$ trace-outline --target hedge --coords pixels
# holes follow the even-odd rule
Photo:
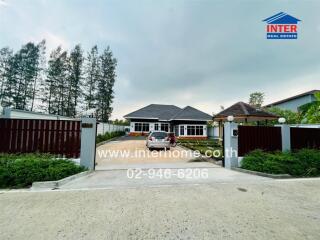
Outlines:
[[[53,181],[61,179],[78,173],[86,170],[84,167],[76,165],[75,163],[69,160],[65,159],[55,159],[54,156],[47,154],[0,154],[0,188],[16,188],[27,187],[31,186],[33,182],[38,181]]]
[[[261,150],[257,150],[253,151],[244,157],[241,164],[241,168],[249,170],[267,173],[276,174],[288,174],[297,177],[311,177],[320,176],[320,151],[315,149],[303,149],[298,151],[292,152],[277,152],[271,153],[265,152]]]
[[[108,132],[102,135],[102,134],[97,135],[96,139],[96,143],[98,143],[111,139],[115,137],[123,136],[126,133],[123,131],[116,131],[114,132],[110,132],[110,133]]]

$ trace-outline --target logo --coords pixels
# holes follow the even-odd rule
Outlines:
[[[297,39],[298,37],[298,22],[302,20],[300,20],[286,13],[282,12],[279,13],[263,20],[263,22],[267,23],[266,29],[267,35],[267,39]]]

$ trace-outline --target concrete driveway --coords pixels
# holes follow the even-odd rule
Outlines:
[[[184,149],[178,146],[170,149],[169,151],[159,150],[149,151],[146,146],[146,141],[145,137],[132,137],[126,136],[118,139],[114,141],[111,141],[97,148],[96,157],[96,169],[99,170],[109,169],[113,166],[133,164],[152,164],[175,163],[179,162],[181,163],[185,163],[198,157],[192,152],[194,151]]]
[[[0,194],[0,229],[1,239],[15,240],[24,239],[44,239],[48,240],[55,239],[96,239],[202,239],[267,240],[272,239],[283,240],[320,239],[320,180],[293,180],[276,180],[265,182],[237,182],[191,185],[181,185],[154,187],[121,188],[73,191],[67,190],[58,190],[47,192],[7,192]]]

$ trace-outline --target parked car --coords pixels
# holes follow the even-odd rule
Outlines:
[[[146,145],[150,150],[155,149],[165,149],[169,150],[170,148],[170,140],[167,132],[163,131],[152,131],[148,136],[146,141]]]

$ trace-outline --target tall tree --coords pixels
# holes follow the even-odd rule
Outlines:
[[[47,41],[43,40],[37,45],[38,51],[38,58],[36,64],[36,70],[35,77],[33,85],[32,94],[32,100],[31,104],[30,111],[33,111],[35,106],[35,102],[38,94],[38,90],[40,87],[42,80],[43,82],[45,68],[46,66],[46,59],[45,55],[46,51],[46,42]]]
[[[57,49],[53,50],[50,56],[48,63],[47,76],[45,82],[44,81],[45,87],[45,92],[44,96],[43,101],[46,105],[48,110],[48,113],[53,114],[66,115],[66,102],[68,94],[66,86],[67,86],[66,82],[67,76],[67,52],[62,50],[63,49],[59,46]]]
[[[39,59],[40,55],[39,46],[37,46],[33,43],[30,42],[25,45],[17,52],[14,55],[9,62],[8,70],[6,71],[7,77],[7,82],[5,91],[7,95],[7,105],[12,106],[18,109],[26,110],[30,110],[34,95],[33,92],[36,79],[38,75],[39,69]]]
[[[97,115],[98,119],[104,122],[108,121],[111,115],[113,109],[112,109],[111,105],[113,101],[114,95],[114,85],[116,76],[116,72],[115,72],[117,64],[117,60],[113,56],[112,52],[108,46],[107,49],[105,49],[100,57],[101,67],[101,72],[100,77],[98,81],[97,104]]]
[[[76,45],[74,49],[71,51],[70,56],[68,59],[68,77],[67,82],[68,88],[67,109],[66,115],[68,116],[75,117],[77,113],[76,108],[78,104],[78,100],[81,92],[81,88],[80,88],[82,81],[82,71],[83,73],[82,67],[84,59],[83,58],[83,52],[80,45]]]
[[[12,50],[7,47],[4,48],[0,49],[0,106],[8,106],[10,101],[7,99],[11,97],[10,96],[7,91],[9,90],[8,74],[9,70],[10,62],[12,58],[12,54],[13,54]]]
[[[264,98],[265,94],[261,92],[253,92],[255,93],[251,93],[249,99],[249,104],[252,106],[259,108],[261,107],[264,101]]]
[[[83,88],[84,93],[85,109],[87,110],[92,108],[96,108],[97,104],[96,105],[97,85],[100,75],[100,71],[98,50],[97,46],[94,46],[88,54],[87,59],[86,67],[85,69],[86,73],[85,75],[84,90]]]

